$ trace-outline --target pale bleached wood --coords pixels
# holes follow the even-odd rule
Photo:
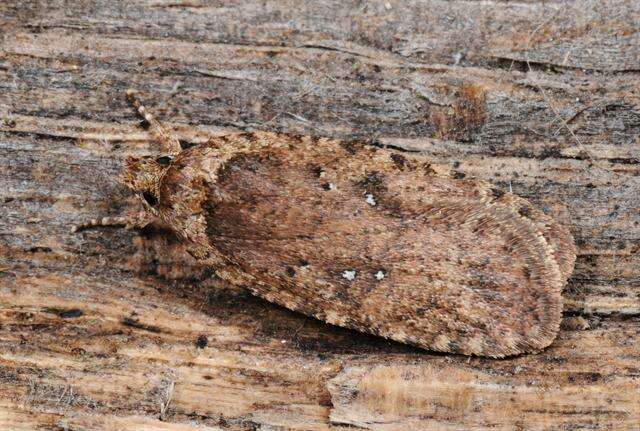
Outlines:
[[[638,152],[640,125],[638,3],[625,1],[521,2],[422,1],[402,2],[245,2],[223,4],[203,1],[83,2],[1,2],[0,18],[0,429],[322,429],[358,426],[374,429],[638,429],[640,373],[640,168]],[[420,152],[437,166],[487,180],[530,199],[570,228],[580,249],[576,269],[564,293],[566,316],[557,341],[542,353],[498,361],[433,354],[331,326],[283,310],[218,281],[191,260],[173,238],[156,225],[141,233],[114,229],[70,234],[70,225],[99,214],[115,214],[134,202],[116,180],[125,155],[155,152],[122,95],[127,87],[139,88],[147,105],[187,143],[201,142],[214,135],[257,129],[370,140],[403,151]],[[480,109],[468,109],[470,91],[484,99]],[[399,390],[418,391],[424,385],[430,389],[389,402]],[[384,377],[378,388],[361,382]]]

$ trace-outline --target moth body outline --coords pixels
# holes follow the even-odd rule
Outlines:
[[[126,95],[146,122],[165,153],[156,157],[127,158],[122,177],[125,184],[140,197],[144,210],[122,217],[93,220],[79,227],[115,224],[142,226],[155,218],[170,226],[187,245],[191,255],[214,268],[219,276],[267,300],[327,322],[437,351],[495,357],[501,357],[539,350],[551,344],[558,330],[562,311],[561,292],[575,262],[575,248],[570,232],[521,197],[495,189],[489,183],[436,172],[425,158],[355,142],[263,132],[247,132],[211,138],[208,142],[182,150],[178,141],[142,105],[131,90]]]

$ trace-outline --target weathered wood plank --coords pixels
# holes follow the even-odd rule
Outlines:
[[[450,365],[446,358],[434,361],[429,365],[384,365],[347,368],[329,383],[334,406],[331,413],[331,420],[336,423],[353,425],[375,430],[396,429],[399,421],[415,429],[514,429],[541,430],[562,427],[581,429],[635,429],[640,418],[636,383],[624,376],[629,368],[618,369],[611,361],[611,350],[606,349],[606,360],[598,348],[606,332],[621,329],[615,322],[612,327],[601,327],[599,331],[588,333],[573,333],[580,338],[566,337],[559,344],[564,344],[569,354],[571,343],[589,343],[593,348],[587,355],[594,366],[577,371],[565,366],[576,359],[572,353],[567,357],[559,349],[552,360],[563,364],[531,368],[528,362],[509,361],[490,368],[479,369],[475,363]],[[628,333],[631,343],[616,353],[622,358],[630,354],[634,356],[640,346],[631,340],[635,336]],[[528,375],[526,380],[519,378],[523,374]]]
[[[146,414],[157,418],[167,385],[174,388],[164,420],[181,423],[193,417],[206,424],[220,425],[220,416],[232,429],[249,420],[303,429],[324,429],[328,414],[334,422],[377,428],[380,420],[410,424],[426,415],[424,427],[439,422],[453,428],[461,425],[502,429],[520,421],[527,430],[546,416],[547,423],[576,426],[594,423],[608,430],[632,425],[637,419],[637,395],[639,372],[638,318],[623,320],[592,317],[568,317],[555,344],[541,354],[499,361],[430,354],[318,323],[231,291],[211,296],[206,287],[161,287],[152,279],[142,283],[136,276],[106,280],[83,276],[68,279],[51,273],[12,278],[10,272],[0,300],[3,304],[1,340],[4,397],[39,411],[129,415]],[[434,373],[443,384],[443,392],[415,391]],[[464,406],[446,404],[438,411],[438,400],[444,393],[464,399]],[[382,386],[371,389],[359,387],[363,372]],[[90,285],[80,299],[73,287]],[[488,411],[498,405],[510,413],[502,415]],[[197,339],[206,336],[207,347],[197,348]],[[407,391],[394,405],[395,390]],[[348,363],[360,371],[339,370]],[[328,388],[324,384],[340,371]]]
[[[519,63],[528,60],[537,64],[612,72],[637,71],[640,64],[638,22],[640,7],[637,2],[620,0],[594,1],[527,1],[513,2],[491,1],[390,1],[358,2],[322,1],[302,6],[296,1],[237,2],[185,1],[167,0],[115,5],[91,1],[75,2],[64,7],[33,2],[23,2],[6,5],[8,16],[20,19],[22,25],[30,29],[65,29],[76,33],[100,35],[105,38],[115,35],[136,38],[203,43],[224,43],[259,46],[314,46],[324,49],[342,51],[365,57],[394,54],[412,60],[433,63],[490,66],[520,67]]]
[[[640,141],[639,2],[552,1],[266,2],[151,1],[138,3],[82,1],[72,2],[1,2],[0,9],[0,330],[0,429],[321,429],[360,426],[373,429],[638,429],[640,398]],[[122,94],[126,88],[137,87],[159,118],[168,123],[186,144],[234,131],[260,129],[368,140],[403,151],[419,152],[439,168],[487,180],[530,199],[570,228],[580,249],[576,269],[564,293],[565,319],[557,341],[542,353],[499,361],[433,354],[316,322],[249,296],[243,290],[224,285],[184,253],[180,245],[157,225],[140,233],[111,229],[70,235],[70,225],[97,214],[114,214],[134,202],[116,180],[125,155],[154,152]]]

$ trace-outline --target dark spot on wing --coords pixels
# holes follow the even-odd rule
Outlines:
[[[181,150],[185,150],[197,144],[186,141],[182,140],[179,140],[179,145],[180,143]]]
[[[325,172],[322,167],[318,166],[319,165],[315,165],[311,167],[311,169],[314,175],[318,178],[320,178],[323,173]]]
[[[503,196],[505,193],[501,190],[495,188],[491,188],[491,192],[495,199],[496,197],[497,199]]]
[[[531,217],[531,209],[528,207],[524,206],[520,208],[519,208],[518,212],[521,216],[529,218]]]
[[[258,136],[255,132],[248,132],[240,134],[240,136],[249,142],[252,143],[258,142],[260,140]]]
[[[302,142],[305,136],[306,135],[298,134],[288,134],[287,137],[295,143],[299,143]]]
[[[393,153],[389,156],[397,168],[403,171],[405,167],[407,162],[406,158],[399,154]]]
[[[376,171],[367,172],[362,180],[356,184],[363,188],[368,192],[372,193],[374,192],[383,193],[387,191],[387,189],[384,185],[384,177],[380,173]]]
[[[351,155],[355,155],[357,153],[359,145],[358,144],[353,142],[341,141],[340,146]]]
[[[437,172],[431,167],[431,163],[426,163],[422,165],[422,169],[424,170],[425,175],[429,175],[430,176],[435,174]]]
[[[457,172],[453,172],[453,178],[456,179],[464,179],[466,176],[466,174],[461,172],[455,171]]]

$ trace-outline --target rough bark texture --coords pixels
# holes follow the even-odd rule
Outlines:
[[[4,1],[0,5],[0,329],[0,429],[320,429],[354,426],[374,429],[640,429],[640,168],[638,147],[640,131],[640,4],[636,1],[579,1],[261,2],[151,1],[138,3],[86,0],[71,2]],[[154,152],[122,94],[128,87],[138,88],[159,118],[174,127],[185,144],[238,130],[271,130],[346,138],[374,139],[402,150],[425,152],[439,167],[448,167],[465,176],[486,179],[527,198],[571,228],[580,249],[576,269],[564,293],[566,315],[558,339],[544,352],[501,361],[435,354],[327,325],[264,302],[221,282],[192,261],[160,225],[140,233],[115,229],[70,234],[70,225],[99,214],[116,214],[132,202],[116,178],[126,155]]]

